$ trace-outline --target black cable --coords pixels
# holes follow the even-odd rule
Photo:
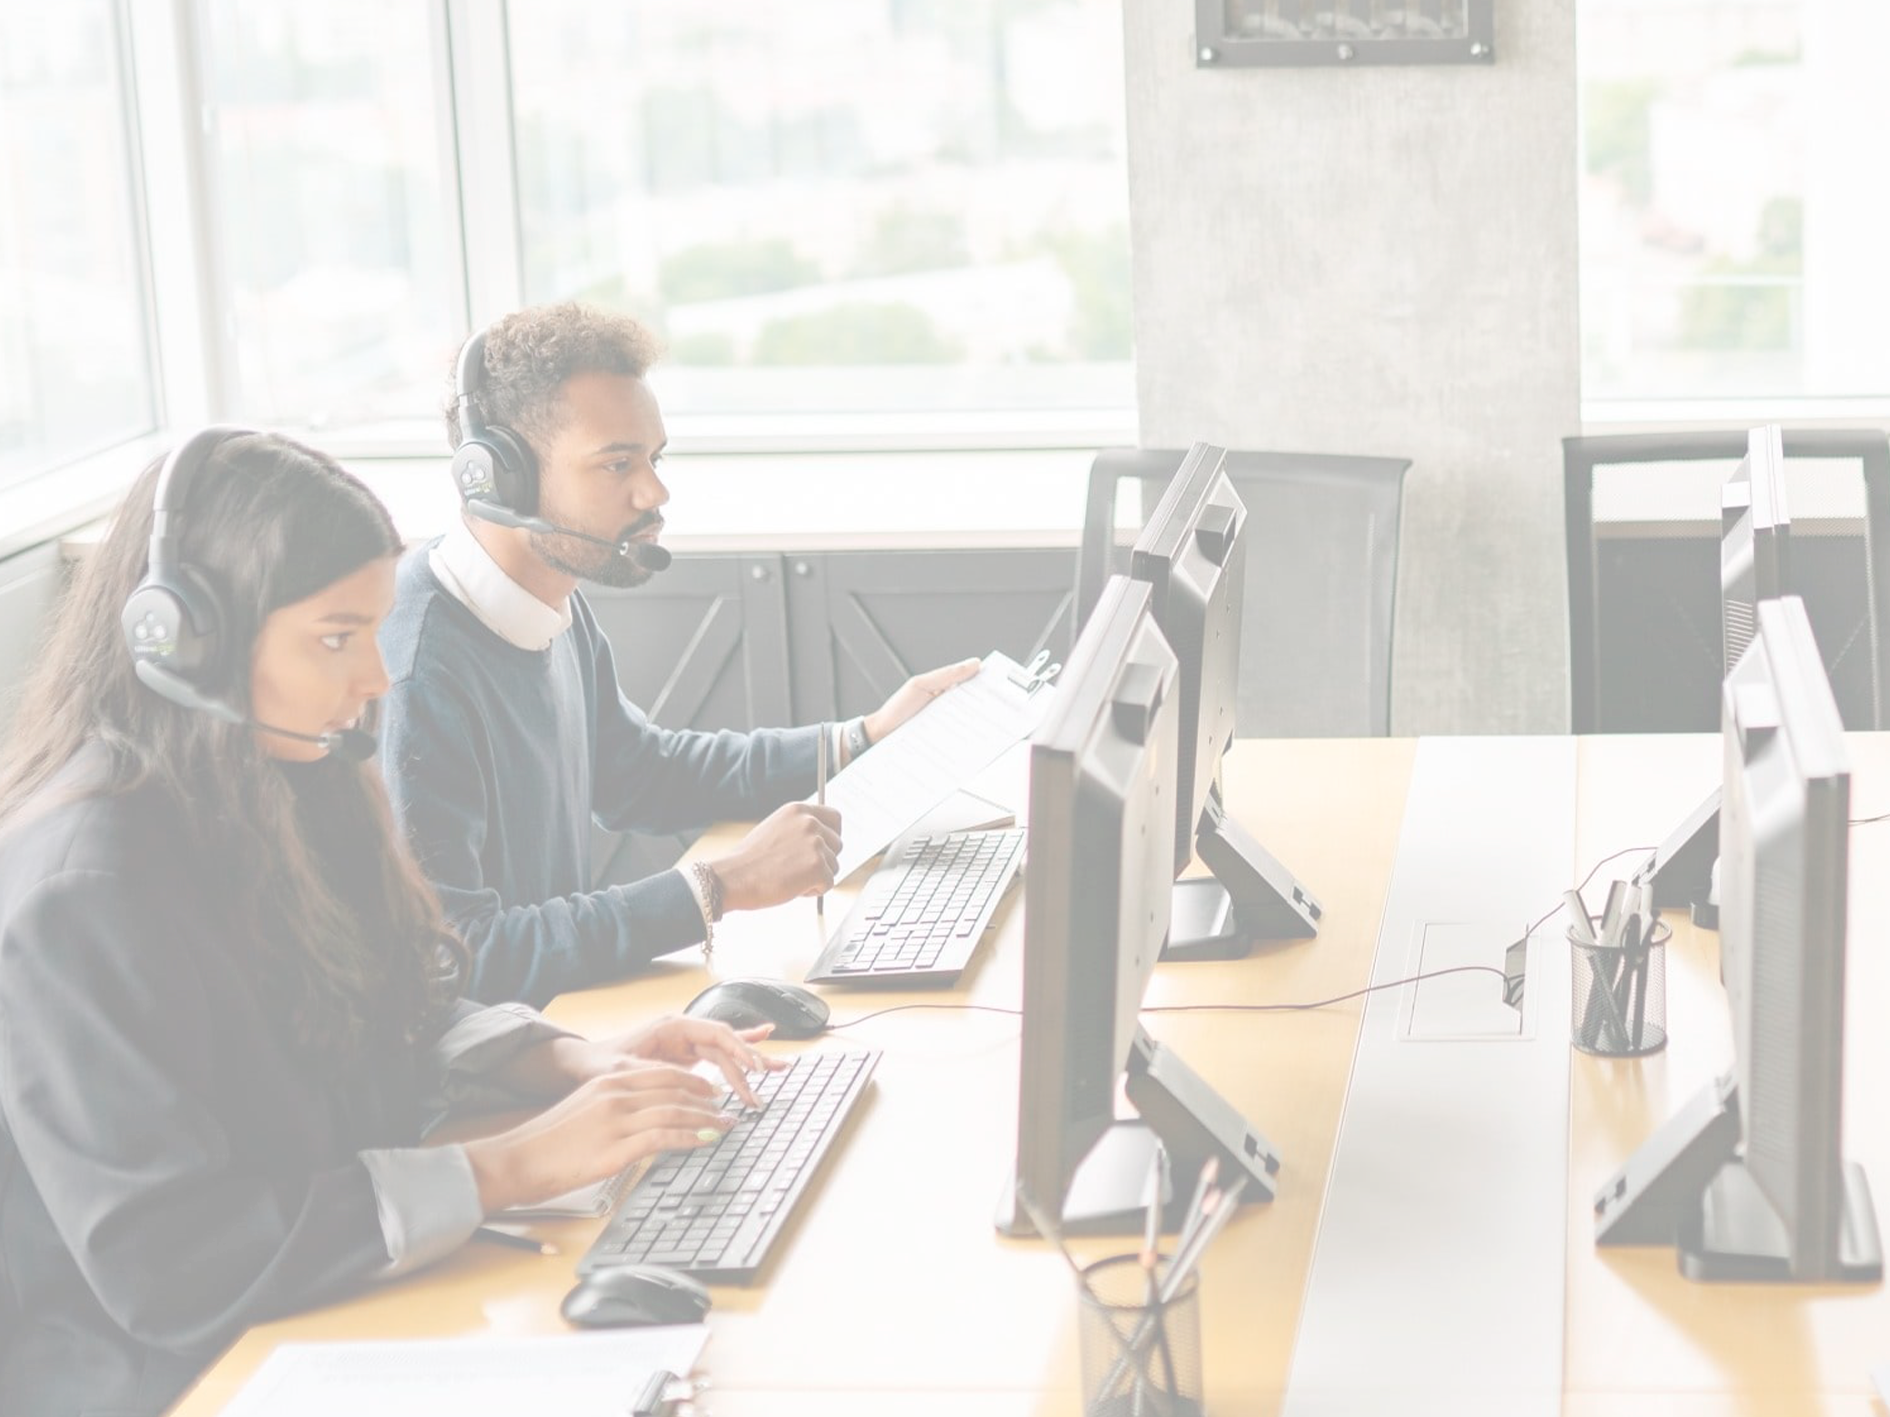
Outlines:
[[[840,1023],[828,1025],[827,1031],[837,1031],[891,1013],[910,1010],[981,1011],[1021,1017],[1021,1010],[1001,1007],[967,1003],[933,1004],[926,1003],[891,1006],[874,1011]]]
[[[1603,866],[1623,856],[1654,851],[1659,848],[1652,846],[1636,846],[1617,851],[1601,858],[1574,889],[1579,895]],[[1527,939],[1534,931],[1566,906],[1566,900],[1561,900],[1557,905],[1526,927],[1523,938]]]
[[[1160,1013],[1206,1011],[1256,1012],[1279,1011],[1302,1011],[1323,1008],[1381,990],[1389,989],[1451,974],[1467,972],[1490,972],[1507,981],[1506,971],[1485,964],[1448,967],[1364,987],[1338,996],[1311,1002],[1264,1004],[1211,1004],[1159,1006],[1142,1009],[1142,1013]]]
[[[1142,1008],[1139,1013],[1207,1011],[1258,1012],[1275,1011],[1303,1011],[1327,1007],[1375,992],[1459,972],[1491,972],[1505,980],[1505,1002],[1514,1006],[1510,976],[1503,970],[1490,966],[1469,965],[1425,972],[1376,985],[1370,985],[1343,995],[1312,1002],[1250,1005],[1234,1004],[1173,1005]],[[981,1011],[1021,1017],[1021,1010],[977,1004],[906,1004],[880,1009],[840,1023],[827,1025],[830,1033],[891,1013],[908,1010]],[[1574,890],[1579,894],[1603,866],[1623,856],[1657,850],[1652,846],[1635,846],[1616,851],[1598,860]],[[1565,906],[1564,900],[1524,929],[1525,941],[1539,927]]]
[[[1490,972],[1507,979],[1505,972],[1492,966],[1469,965],[1448,967],[1370,986],[1331,998],[1308,1002],[1265,1004],[1209,1004],[1153,1006],[1140,1009],[1137,1013],[1159,1013],[1205,1011],[1302,1011],[1323,1008],[1377,991],[1461,972]],[[1021,1010],[977,1004],[906,1004],[877,1010],[842,1023],[829,1025],[829,1032],[844,1028],[887,1014],[910,1009],[946,1010],[974,1010],[1021,1017]]]
[[[1623,856],[1659,850],[1653,846],[1636,846],[1619,850],[1603,857],[1595,863],[1574,889],[1578,897],[1603,866]],[[1524,985],[1524,976],[1517,976],[1513,979],[1506,975],[1504,1002],[1513,1007],[1519,1006],[1520,991]],[[1563,899],[1542,916],[1527,926],[1519,943],[1526,942],[1541,925],[1567,906],[1567,900]]]
[[[1852,826],[1867,825],[1881,822],[1890,819],[1890,811],[1873,816],[1855,819],[1850,819],[1847,825]]]

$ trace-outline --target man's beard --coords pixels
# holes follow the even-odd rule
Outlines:
[[[531,535],[532,550],[551,568],[585,582],[618,589],[636,588],[648,582],[656,572],[633,554],[624,554],[568,535],[536,532]],[[663,517],[651,510],[621,530],[615,539],[620,546],[645,533],[663,527]],[[545,520],[573,527],[580,525],[563,517],[546,514]]]
[[[533,533],[530,541],[534,551],[550,568],[585,582],[607,587],[625,589],[639,587],[651,579],[654,573],[634,557],[557,534]]]

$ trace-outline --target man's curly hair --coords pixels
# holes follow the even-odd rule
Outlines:
[[[597,372],[642,378],[662,351],[657,335],[631,317],[569,302],[528,308],[503,317],[489,328],[485,347],[483,379],[473,399],[485,424],[509,426],[541,454],[565,416],[562,387],[573,376]],[[444,412],[450,447],[457,447],[460,440],[456,382],[457,351],[454,364],[448,368]]]

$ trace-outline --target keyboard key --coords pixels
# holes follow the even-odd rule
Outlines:
[[[1023,854],[1024,832],[1015,829],[958,833],[911,842],[903,856],[880,867],[808,976],[809,980],[889,978],[908,973],[927,982],[947,983],[966,966],[999,902],[1015,877]]]
[[[801,1055],[787,1071],[767,1074],[769,1102],[762,1112],[746,1111],[734,1131],[702,1150],[661,1156],[621,1204],[578,1267],[581,1274],[618,1264],[645,1262],[680,1269],[706,1279],[743,1282],[755,1277],[770,1247],[858,1099],[879,1055],[876,1051],[824,1052]]]

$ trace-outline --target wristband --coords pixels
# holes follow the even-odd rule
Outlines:
[[[724,912],[724,894],[722,881],[709,863],[698,861],[691,864],[691,871],[703,904],[705,932],[703,946],[705,958],[709,957],[713,950],[713,926],[722,919]]]

